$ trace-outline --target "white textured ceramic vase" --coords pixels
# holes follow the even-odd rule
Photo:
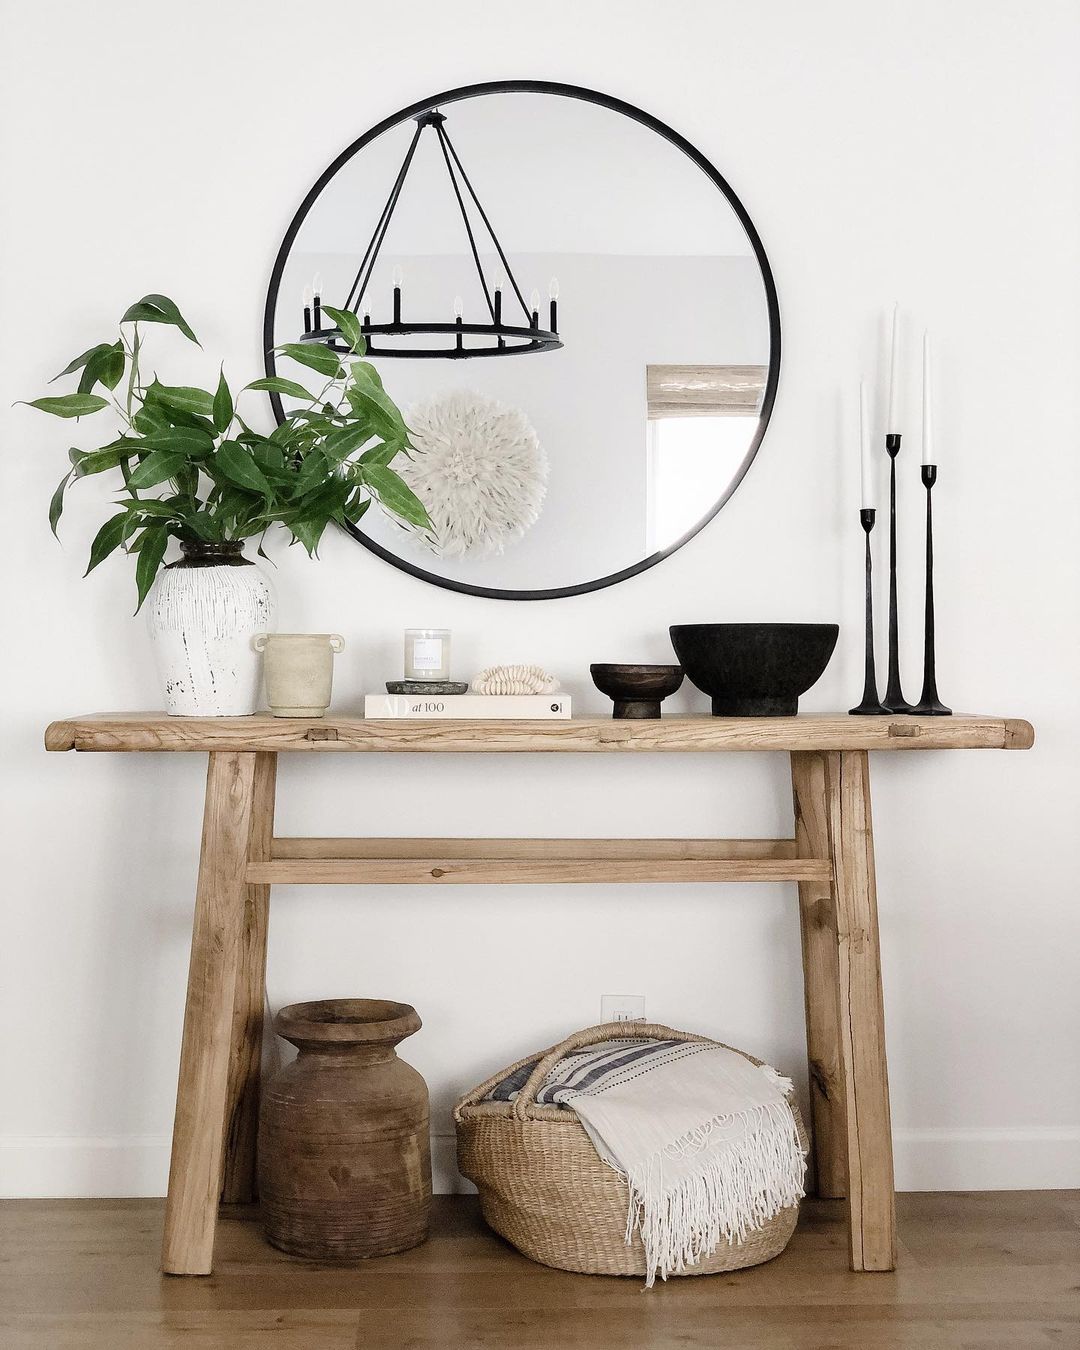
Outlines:
[[[236,716],[254,713],[260,704],[261,656],[251,645],[254,634],[274,629],[275,595],[266,575],[242,556],[241,543],[217,545],[182,545],[183,559],[161,571],[147,601],[149,630],[168,714],[179,716]]]

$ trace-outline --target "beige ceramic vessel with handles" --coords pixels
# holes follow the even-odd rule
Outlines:
[[[267,700],[272,715],[280,717],[322,717],[331,703],[333,656],[344,650],[344,639],[338,634],[305,634],[259,633],[252,640],[253,649],[263,655],[264,675]]]

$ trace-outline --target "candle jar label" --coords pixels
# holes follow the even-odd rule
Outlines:
[[[415,670],[438,671],[443,665],[443,643],[441,638],[418,638],[413,640],[412,649],[412,664]]]

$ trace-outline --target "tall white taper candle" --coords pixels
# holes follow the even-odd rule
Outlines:
[[[899,307],[897,302],[893,308],[891,346],[888,411],[886,434],[896,434],[900,432],[899,417]]]
[[[923,353],[922,429],[922,464],[927,465],[936,464],[937,460],[933,442],[932,413],[931,341],[928,331],[924,332]]]
[[[876,509],[876,492],[869,407],[868,387],[866,381],[860,381],[860,426],[861,448],[861,501],[862,509]]]

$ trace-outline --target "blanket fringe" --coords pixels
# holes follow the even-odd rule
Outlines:
[[[646,1257],[646,1288],[653,1286],[657,1274],[664,1279],[712,1254],[721,1241],[738,1242],[804,1196],[805,1161],[794,1116],[786,1100],[757,1106],[736,1114],[716,1117],[660,1151],[627,1176],[630,1194],[626,1236],[628,1245],[640,1230]],[[665,1158],[707,1153],[694,1174],[671,1186],[665,1184]],[[778,1085],[789,1083],[776,1074]]]

